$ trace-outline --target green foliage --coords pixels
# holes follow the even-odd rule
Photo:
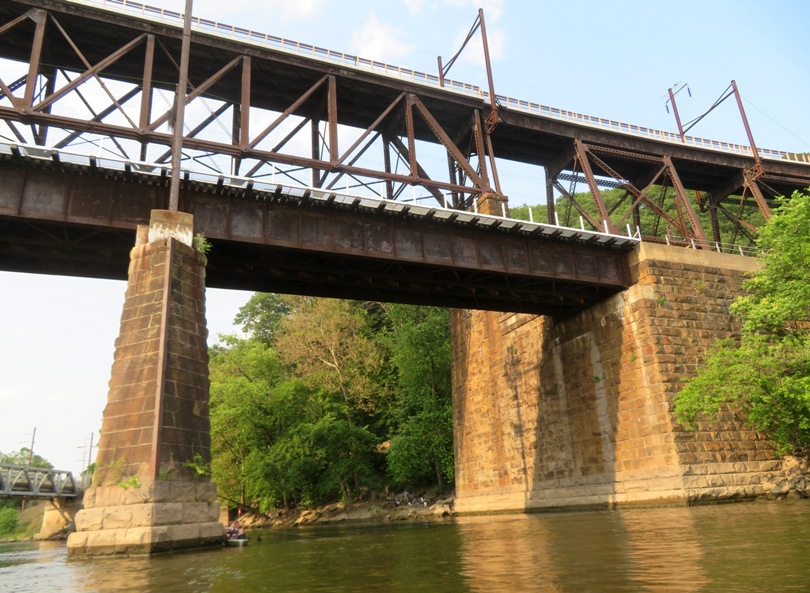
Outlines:
[[[375,341],[369,336],[367,310],[349,301],[330,299],[299,298],[289,300],[292,310],[282,323],[276,343],[280,356],[295,375],[309,384],[321,387],[342,405],[342,412],[350,421],[355,422],[377,413],[382,397],[376,377],[382,370],[383,354]]]
[[[531,220],[538,223],[549,223],[547,207],[535,205],[531,206],[525,204],[520,206],[510,207],[509,212],[509,216],[512,218],[522,220]]]
[[[18,524],[18,510],[14,508],[0,508],[0,536],[8,535],[13,533],[16,531]]]
[[[312,426],[310,435],[312,450],[316,460],[322,463],[324,469],[320,483],[320,490],[324,495],[337,488],[346,503],[352,503],[352,490],[359,490],[362,485],[368,485],[374,483],[374,450],[379,441],[367,428],[355,426],[346,420],[339,418],[332,414],[326,414]]]
[[[449,314],[447,310],[430,307],[418,308],[392,304],[387,310],[391,325],[388,341],[392,362],[397,371],[394,407],[394,423],[387,460],[389,474],[398,485],[416,485],[436,484],[440,489],[453,480],[454,473],[453,458],[452,404],[450,373]]]
[[[411,486],[443,484],[453,479],[452,420],[450,378],[449,317],[445,309],[256,294],[236,317],[249,336],[245,339],[228,336],[210,352],[212,461],[210,471],[224,501],[265,511],[278,507],[308,506],[342,499],[350,503],[365,491],[381,487],[388,479]],[[391,441],[387,469],[385,451]]]
[[[397,435],[393,437],[387,459],[389,473],[397,484],[425,485],[434,483],[441,489],[448,483],[452,483],[454,476],[452,410],[450,406],[438,406],[433,410],[426,409],[409,418],[402,425]]]
[[[246,334],[269,345],[273,343],[276,333],[283,319],[290,314],[291,308],[282,296],[274,293],[255,293],[239,311],[234,320],[235,324],[240,325]]]
[[[47,468],[50,469],[54,466],[40,455],[35,454],[31,457],[31,450],[27,447],[21,447],[18,451],[6,454],[0,452],[0,463],[18,465],[29,465],[33,467]]]
[[[199,252],[202,256],[207,257],[211,250],[211,244],[204,235],[197,233],[193,238],[193,245],[195,250]]]
[[[191,470],[193,479],[198,479],[210,475],[210,463],[206,462],[202,455],[198,453],[195,453],[192,459],[184,463],[184,466]]]
[[[758,246],[763,249],[762,268],[743,284],[748,293],[734,303],[731,310],[741,318],[742,330],[739,341],[719,342],[708,354],[704,370],[687,385],[677,397],[675,411],[682,423],[693,427],[701,417],[715,418],[723,409],[734,413],[752,427],[765,433],[774,441],[779,452],[806,454],[810,449],[810,195],[795,192],[791,198],[781,200],[779,209],[761,231]]]
[[[141,488],[142,484],[140,480],[137,476],[131,476],[124,480],[120,481],[116,484],[125,490],[127,490],[130,488],[136,489]]]

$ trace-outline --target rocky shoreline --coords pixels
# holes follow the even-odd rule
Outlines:
[[[421,498],[390,498],[382,500],[364,500],[348,505],[344,503],[333,503],[319,508],[288,511],[281,510],[271,516],[251,514],[242,515],[239,520],[240,524],[247,529],[285,528],[324,524],[334,524],[348,522],[386,522],[409,521],[443,521],[455,516],[453,505],[454,497],[440,498],[432,501]]]

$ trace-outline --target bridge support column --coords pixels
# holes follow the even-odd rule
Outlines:
[[[84,508],[76,515],[76,531],[68,539],[68,555],[126,554],[149,553],[221,543],[225,529],[219,521],[216,487],[199,471],[210,462],[207,334],[204,302],[205,257],[193,248],[193,224],[191,214],[153,210],[149,227],[139,228],[136,246],[132,251],[127,290],[114,359],[92,487],[84,493]]]
[[[463,513],[627,504],[691,503],[774,494],[787,475],[768,441],[727,415],[692,432],[682,429],[672,413],[673,398],[699,367],[704,352],[718,338],[731,337],[739,330],[728,311],[746,273],[757,265],[753,258],[643,244],[630,256],[633,285],[627,290],[571,318],[555,321],[548,317],[476,311],[452,312],[453,372],[456,478],[456,511]]]

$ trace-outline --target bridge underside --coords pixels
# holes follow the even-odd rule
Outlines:
[[[565,317],[626,288],[629,277],[625,255],[635,242],[630,239],[512,220],[503,217],[301,190],[280,186],[270,193],[187,181],[183,185],[180,207],[194,215],[195,230],[213,243],[206,284],[213,287],[502,311],[508,310]],[[137,224],[147,224],[151,210],[165,208],[168,184],[166,177],[85,167],[11,156],[0,160],[0,266],[3,270],[124,279]]]

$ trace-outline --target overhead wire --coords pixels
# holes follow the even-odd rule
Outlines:
[[[691,120],[684,126],[683,133],[685,134],[698,123],[730,96],[733,95],[733,90],[730,84],[721,94],[721,95],[708,110],[701,115]]]
[[[797,135],[790,129],[783,125],[778,121],[756,105],[747,99],[743,99],[744,102],[750,105],[788,133],[795,138],[810,148],[810,142],[804,139]]]

